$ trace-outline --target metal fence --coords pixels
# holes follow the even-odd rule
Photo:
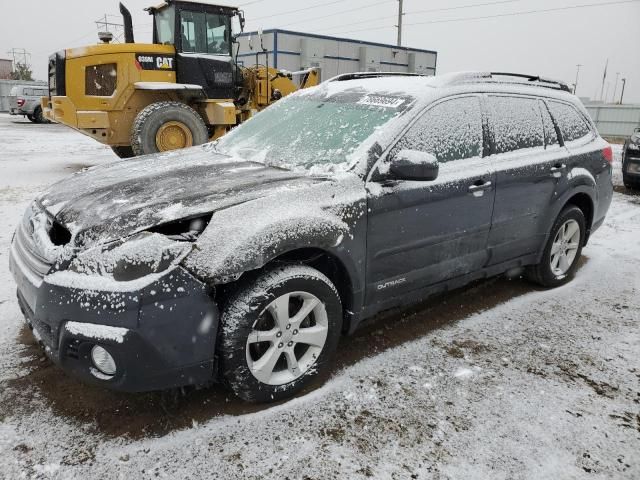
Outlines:
[[[15,85],[37,85],[42,86],[47,85],[46,82],[35,81],[7,80],[0,80],[0,112],[5,112],[9,111],[9,97],[11,89]]]
[[[587,104],[585,106],[595,123],[599,132],[603,137],[618,138],[622,138],[630,136],[633,132],[634,128],[640,127],[640,105],[591,105]]]

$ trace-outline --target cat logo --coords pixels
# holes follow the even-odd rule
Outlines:
[[[144,70],[174,70],[174,56],[165,55],[140,54],[136,56],[136,65],[139,69]]]
[[[158,56],[157,58],[156,56],[156,65],[158,69],[167,69],[172,70],[173,68],[173,58],[169,57],[162,57]]]

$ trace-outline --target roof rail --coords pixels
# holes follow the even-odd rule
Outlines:
[[[544,85],[538,85],[540,86],[550,88],[555,88],[563,91],[570,92],[570,88],[567,84],[563,82],[542,77],[538,75],[531,75],[515,73],[499,72],[491,72],[490,74],[492,78],[495,77],[512,77],[525,79],[529,82],[538,82]]]
[[[351,80],[359,79],[376,78],[398,76],[406,76],[413,77],[426,76],[426,75],[414,73],[394,72],[357,72],[353,73],[349,73],[341,74],[326,80],[326,82],[331,82]]]

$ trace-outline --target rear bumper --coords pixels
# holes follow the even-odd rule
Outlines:
[[[18,285],[18,300],[26,321],[49,358],[70,374],[86,382],[115,390],[134,392],[158,390],[193,384],[206,384],[214,380],[215,364],[214,356],[219,315],[217,307],[212,300],[207,286],[179,267],[162,279],[135,292],[96,292],[52,285],[44,279],[38,287],[20,269],[13,252],[10,258],[10,268]],[[114,376],[108,377],[98,372],[91,360],[91,350],[96,344],[104,347],[115,359],[117,370]]]
[[[44,97],[41,100],[41,105],[44,117],[51,121],[63,124],[75,129],[87,135],[104,144],[110,144],[111,136],[111,130],[109,115],[108,111],[86,111],[78,110],[69,97],[63,96],[54,96],[50,98]]]

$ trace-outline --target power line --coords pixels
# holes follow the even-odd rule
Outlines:
[[[344,3],[344,0],[336,0],[331,2],[327,3],[322,2],[322,3],[314,5],[299,9],[287,11],[287,12],[268,15],[251,19],[252,22],[269,18],[278,17],[291,14],[310,10],[318,8],[324,8],[328,6],[340,3]]]
[[[483,3],[469,4],[452,7],[446,7],[414,11],[404,12],[403,16],[445,11],[449,11],[468,8],[497,5],[499,4],[514,3],[524,1],[522,0],[501,0]],[[381,20],[393,19],[389,14],[385,16],[379,17],[372,19],[356,22],[351,22],[330,27],[325,28],[324,30],[332,30],[337,28],[341,28],[345,26],[350,26],[364,24]]]
[[[315,21],[336,16],[355,11],[359,11],[367,8],[371,8],[379,5],[391,3],[394,3],[398,0],[385,0],[380,2],[379,2],[345,10],[331,14],[323,16],[313,18],[313,21]],[[282,27],[286,27],[303,23],[310,21],[306,19],[303,20],[282,25]]]
[[[404,26],[416,26],[432,24],[449,23],[487,19],[509,17],[534,14],[539,13],[545,13],[585,8],[606,6],[622,4],[638,3],[640,0],[621,0],[611,2],[587,4],[578,5],[545,9],[516,12],[500,14],[461,18],[410,23],[405,23]],[[374,31],[393,28],[397,28],[394,26],[386,25],[384,26],[337,32],[334,32],[335,35],[347,33],[353,33],[363,31]]]

